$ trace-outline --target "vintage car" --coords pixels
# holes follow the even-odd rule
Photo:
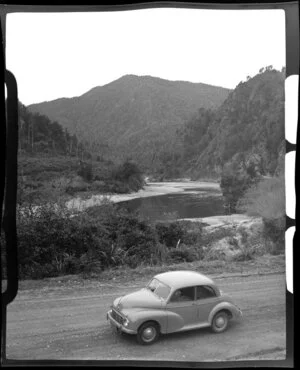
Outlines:
[[[107,314],[107,318],[113,327],[119,331],[136,335],[137,341],[141,344],[150,344],[155,342],[158,338],[160,334],[164,334],[201,328],[210,327],[216,333],[222,333],[227,327],[230,319],[236,319],[241,317],[242,313],[240,309],[232,300],[229,296],[224,294],[216,285],[213,280],[204,275],[194,271],[172,271],[156,275],[146,286],[140,290],[118,298],[114,300],[113,304]]]

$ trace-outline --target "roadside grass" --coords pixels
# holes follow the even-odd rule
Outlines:
[[[148,276],[150,277],[156,274],[168,271],[183,270],[191,270],[203,273],[209,275],[213,275],[236,274],[240,275],[247,274],[262,274],[280,272],[285,272],[285,260],[284,255],[279,255],[275,256],[271,255],[265,255],[250,261],[221,261],[217,260],[213,261],[202,261],[187,262],[175,264],[164,264],[157,266],[140,266],[134,269],[125,269],[120,267],[106,270],[99,274],[95,273],[91,273],[90,275],[82,275],[88,278],[94,278],[104,280],[119,280],[121,281],[129,279],[133,280],[137,278]]]
[[[67,275],[51,278],[46,278],[39,280],[19,280],[19,290],[35,290],[39,291],[51,289],[73,289],[79,286],[87,287],[91,284],[116,284],[120,287],[130,284],[138,284],[150,278],[156,274],[168,271],[181,270],[194,270],[215,278],[220,277],[224,278],[229,277],[238,276],[259,275],[281,273],[285,273],[285,257],[283,253],[280,255],[267,255],[261,256],[250,261],[198,261],[156,266],[142,266],[132,269],[127,267],[121,266],[117,268],[111,268],[101,272],[85,273],[74,275]],[[2,283],[2,290],[6,285],[5,279]]]

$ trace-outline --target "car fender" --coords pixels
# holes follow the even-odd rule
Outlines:
[[[230,311],[234,319],[240,316],[240,312],[236,306],[229,302],[221,302],[215,306],[210,313],[208,319],[208,320],[211,325],[214,316],[215,316],[216,313],[222,310],[226,310]]]
[[[143,324],[144,322],[149,321],[156,321],[160,325],[160,329],[161,333],[165,333],[167,328],[167,316],[166,311],[161,309],[157,310],[152,310],[146,309],[144,310],[133,310],[129,312],[128,311],[127,317],[130,322],[130,327],[134,329],[134,330],[138,330],[139,326]]]
[[[181,315],[175,312],[169,311],[167,311],[167,332],[170,333],[175,332],[181,329],[185,324],[184,320]]]

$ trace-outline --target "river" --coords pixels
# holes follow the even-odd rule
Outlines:
[[[79,198],[75,198],[68,202],[67,206],[71,208],[82,209],[95,205],[101,204],[105,198],[126,208],[132,211],[138,211],[143,216],[151,220],[170,220],[188,218],[190,219],[224,215],[223,200],[221,191],[218,183],[210,182],[190,181],[167,182],[158,182],[148,183],[144,188],[137,192],[128,194],[117,194],[109,196],[95,195],[87,199],[83,200]]]
[[[118,204],[132,211],[138,211],[143,216],[154,221],[170,220],[188,218],[201,218],[225,214],[224,213],[223,200],[221,193],[217,192],[215,188],[209,188],[197,187],[193,188],[183,188],[183,192],[171,193],[149,197],[137,198],[121,202]]]

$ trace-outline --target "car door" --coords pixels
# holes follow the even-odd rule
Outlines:
[[[177,290],[173,293],[169,301],[166,306],[168,321],[167,331],[170,333],[175,331],[180,330],[185,327],[195,325],[197,321],[197,307],[195,304],[195,287],[190,287],[186,288],[180,289],[182,292],[185,299],[176,299]]]
[[[197,286],[196,289],[196,294],[195,301],[197,309],[197,319],[199,324],[206,323],[208,323],[208,318],[210,313],[213,308],[220,300],[216,292],[213,288],[214,287],[208,286],[203,285],[201,286]]]

